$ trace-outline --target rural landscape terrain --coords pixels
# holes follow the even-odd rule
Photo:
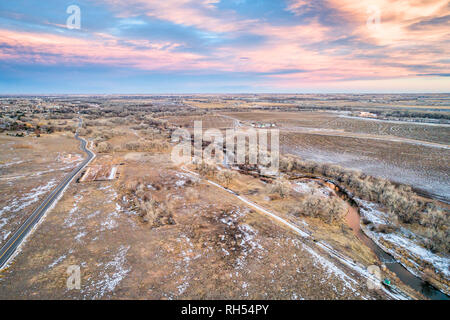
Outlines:
[[[450,94],[195,94],[189,95],[96,95],[0,96],[0,299],[395,299],[448,299],[450,294]],[[272,172],[250,162],[248,154],[243,163],[196,161],[181,163],[173,162],[173,153],[179,142],[174,137],[175,131],[186,129],[195,151],[193,132],[197,122],[203,132],[213,129],[224,134],[230,130],[276,130],[279,134],[278,170]],[[69,287],[70,269],[74,265],[79,271],[79,287]],[[205,138],[200,145],[200,154],[212,147],[217,140]]]

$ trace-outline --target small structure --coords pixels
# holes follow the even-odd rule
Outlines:
[[[377,115],[373,113],[369,112],[360,112],[359,116],[362,117],[377,118]]]
[[[110,181],[116,179],[116,177],[118,173],[118,165],[108,164],[102,164],[100,165],[92,165],[87,168],[83,175],[78,182],[104,181]]]
[[[267,128],[276,127],[276,124],[274,123],[269,123],[255,122],[257,123],[252,122],[251,125],[252,127],[261,128]]]

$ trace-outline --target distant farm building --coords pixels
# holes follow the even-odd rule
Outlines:
[[[360,112],[359,116],[362,117],[376,118],[377,116],[376,114],[368,112]]]
[[[252,127],[261,128],[267,128],[276,127],[276,124],[274,123],[268,123],[256,122],[252,122],[251,125]]]

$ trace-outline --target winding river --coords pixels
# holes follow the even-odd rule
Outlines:
[[[342,191],[340,187],[330,181],[326,181],[318,177],[308,177],[304,178],[298,178],[294,180],[300,181],[304,179],[314,180],[332,189],[335,193],[337,195],[347,202],[348,208],[348,212],[346,216],[346,222],[353,231],[357,238],[373,251],[380,260],[390,271],[394,272],[401,281],[426,297],[433,300],[450,300],[450,297],[420,278],[408,271],[404,266],[399,263],[389,254],[382,249],[362,231],[360,223],[360,217],[357,205],[350,200],[348,194]]]

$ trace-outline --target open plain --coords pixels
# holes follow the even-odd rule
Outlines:
[[[16,254],[0,272],[0,298],[39,299],[185,299],[407,299],[446,298],[449,292],[448,204],[450,197],[448,172],[450,132],[449,120],[440,116],[448,106],[423,106],[419,98],[408,102],[412,107],[392,105],[378,108],[386,114],[376,115],[377,106],[352,101],[349,108],[331,96],[324,102],[317,96],[315,105],[305,103],[311,96],[252,96],[252,102],[245,96],[236,95],[230,103],[230,96],[214,96],[120,97],[46,97],[38,104],[30,97],[26,104],[10,97],[2,99],[0,233],[4,243],[54,186],[86,157],[74,135],[76,131],[96,157],[70,185],[27,237]],[[192,131],[195,121],[201,121],[203,130],[266,128],[280,130],[280,171],[272,176],[263,175],[259,168],[246,164],[174,163],[171,152],[178,144],[171,136],[177,128]],[[395,283],[395,290],[381,285],[373,289],[367,283],[374,280],[367,267],[375,265],[382,269],[384,277]],[[69,288],[67,271],[70,266],[79,266],[81,274],[80,289]],[[413,114],[399,119],[385,112],[406,108]],[[438,112],[436,122],[430,117]]]

